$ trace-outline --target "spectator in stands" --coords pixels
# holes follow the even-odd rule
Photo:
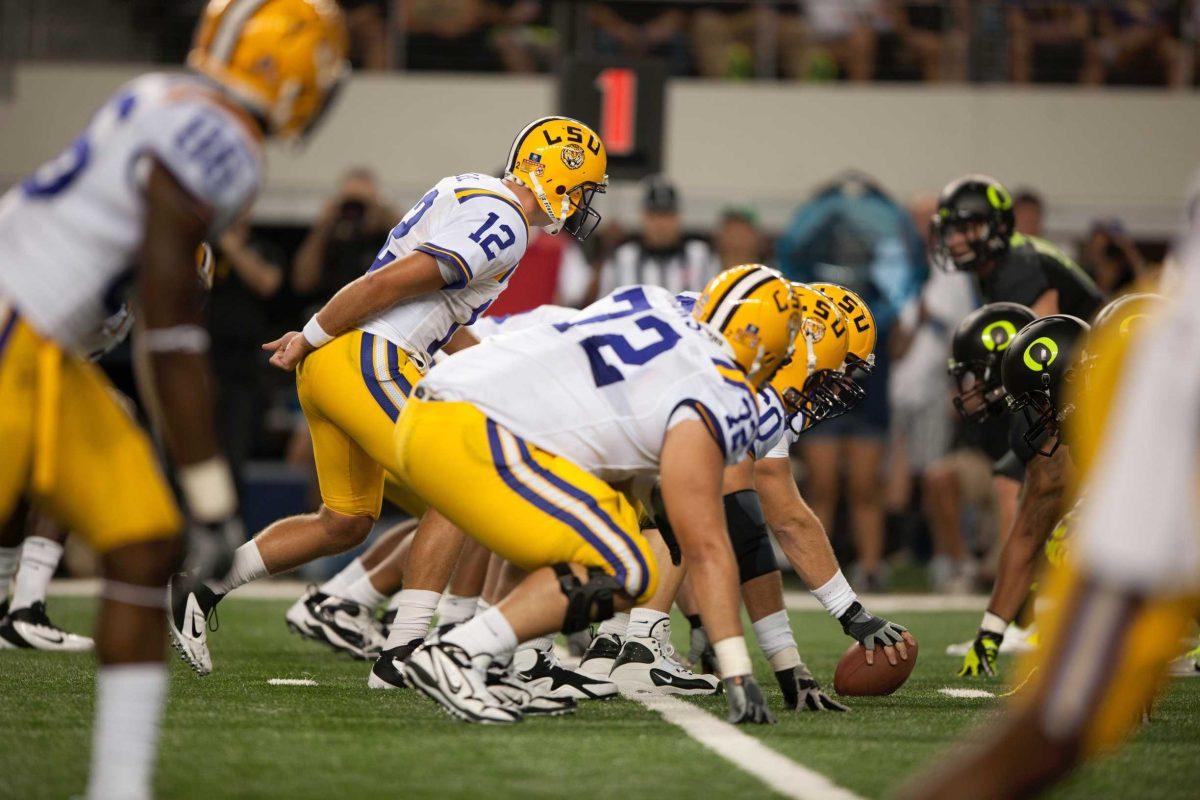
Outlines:
[[[901,67],[910,61],[915,67],[915,77],[925,81],[964,80],[966,75],[967,34],[970,9],[966,0],[886,0],[883,6],[891,33],[881,38],[880,49],[884,62],[900,62],[893,65],[877,64],[877,69],[889,70],[902,80],[911,78]]]
[[[888,568],[884,556],[883,461],[886,453],[889,424],[888,385],[888,337],[899,310],[920,290],[926,270],[922,257],[922,240],[903,206],[898,205],[868,176],[851,172],[838,177],[797,210],[790,225],[777,243],[778,265],[792,280],[839,283],[859,293],[873,312],[878,332],[875,370],[863,380],[867,399],[850,413],[820,425],[802,437],[800,447],[806,470],[806,497],[828,531],[838,531],[836,516],[843,472],[846,478],[848,516],[858,559],[851,572],[851,582],[866,591],[886,587]]]
[[[905,490],[889,501],[895,512],[909,508],[912,485],[919,485],[922,511],[931,535],[933,556],[930,566],[931,584],[935,590],[963,592],[971,590],[977,568],[966,547],[961,524],[962,509],[957,471],[953,461],[947,458],[954,441],[957,417],[950,401],[951,386],[946,368],[954,328],[975,306],[975,291],[969,274],[932,269],[919,294],[904,305],[890,338],[892,365],[889,386],[891,425],[891,462],[894,484]],[[919,231],[929,231],[929,222],[938,207],[936,194],[918,196],[910,204],[910,213]]]
[[[1082,265],[1092,276],[1102,294],[1108,297],[1126,290],[1147,274],[1147,265],[1133,240],[1128,234],[1120,220],[1113,219],[1094,222],[1082,252]]]
[[[685,236],[683,229],[676,186],[659,174],[646,179],[641,229],[638,237],[618,247],[602,266],[599,283],[599,295],[607,294],[617,287],[629,284],[648,284],[662,286],[674,292],[689,290],[698,291],[718,272],[716,258],[710,246],[703,240]]]
[[[765,255],[765,238],[759,226],[757,213],[749,207],[730,207],[723,211],[715,235],[714,242],[720,269],[748,263],[761,263]]]
[[[381,200],[376,176],[368,167],[355,167],[346,172],[335,195],[327,200],[321,213],[295,255],[292,271],[292,287],[298,295],[322,302],[347,283],[362,274],[371,264],[387,233],[399,219],[398,212]]]
[[[691,74],[691,63],[687,39],[688,17],[684,9],[675,3],[665,2],[594,2],[589,5],[588,18],[596,36],[596,47],[601,53],[640,56],[656,56],[666,60],[670,74],[678,76]]]
[[[745,2],[701,3],[694,13],[692,24],[692,44],[699,72],[703,77],[744,79],[754,77],[756,61],[755,51],[764,36],[777,37],[779,33],[779,12],[768,4]],[[787,46],[801,46],[799,38],[793,37]],[[783,43],[777,40],[776,47]]]
[[[1017,83],[1079,83],[1092,53],[1089,10],[1085,4],[1065,2],[1046,2],[1042,0],[1006,0],[1010,56],[1011,79]]]
[[[540,0],[493,0],[497,13],[497,19],[489,35],[491,45],[497,53],[505,70],[509,72],[527,73],[549,70],[559,47],[557,33],[549,23],[548,10]]]
[[[259,346],[273,334],[267,318],[267,302],[276,297],[282,287],[284,255],[279,247],[266,240],[253,237],[248,221],[242,220],[230,227],[216,243],[212,290],[208,302],[208,324],[211,340],[212,363],[218,386],[217,411],[216,416],[224,450],[241,489],[243,464],[252,456],[267,399],[266,394],[273,377],[265,367],[265,358]]]
[[[1193,52],[1177,36],[1179,21],[1179,3],[1160,0],[1126,0],[1096,12],[1097,40],[1092,52],[1086,82],[1095,85],[1104,84],[1168,85],[1173,88],[1181,88],[1191,83]]]
[[[383,71],[389,69],[392,63],[391,42],[388,33],[388,16],[386,0],[340,0],[340,4],[343,8],[350,40],[350,48],[349,52],[351,63],[355,69],[373,71]]]
[[[1013,203],[1014,225],[1016,232],[1027,236],[1044,237],[1044,203],[1041,197],[1034,189],[1023,187],[1016,190],[1013,195]]]
[[[830,79],[839,74],[851,81],[866,82],[873,79],[878,28],[887,26],[886,10],[881,0],[799,0],[804,13],[803,31],[805,38],[804,54],[800,67],[800,77],[811,80]],[[796,46],[789,38],[795,34],[784,27],[788,47]]]
[[[405,0],[400,6],[403,10],[403,30],[406,36],[406,68],[416,70],[455,71],[494,71],[502,68],[501,59],[489,41],[489,26],[500,18],[502,12],[496,4],[487,0]]]

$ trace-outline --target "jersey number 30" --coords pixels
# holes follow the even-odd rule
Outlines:
[[[617,333],[604,333],[586,337],[579,342],[587,355],[596,385],[602,387],[625,380],[625,376],[618,367],[605,360],[605,350],[614,355],[624,364],[634,366],[644,365],[658,355],[671,349],[682,338],[667,322],[652,315],[646,315],[632,322],[639,330],[656,333],[659,339],[641,347],[634,346],[624,335]],[[640,287],[634,287],[612,296],[613,300],[629,303],[631,308],[587,318],[571,323],[559,323],[553,327],[563,332],[574,327],[627,317],[649,309],[649,301]]]

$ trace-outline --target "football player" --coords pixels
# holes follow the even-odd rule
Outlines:
[[[733,722],[772,721],[753,674],[739,619],[735,562],[721,506],[722,466],[739,462],[752,443],[758,420],[755,393],[789,357],[801,317],[789,284],[777,272],[755,264],[726,270],[710,283],[690,316],[665,289],[645,286],[626,287],[588,307],[566,322],[496,337],[435,367],[402,413],[395,433],[402,478],[417,494],[498,555],[530,574],[499,603],[439,639],[419,646],[404,664],[406,679],[452,714],[466,720],[501,724],[519,721],[520,713],[501,705],[488,691],[480,669],[521,642],[561,630],[568,634],[654,595],[658,563],[639,527],[636,509],[621,488],[635,479],[660,475],[665,502],[720,664]]]
[[[722,488],[727,522],[738,563],[742,595],[759,644],[772,667],[789,709],[845,711],[845,707],[828,697],[800,657],[783,602],[782,581],[768,535],[769,523],[791,563],[826,609],[843,623],[844,630],[863,644],[872,663],[879,644],[890,663],[907,656],[905,643],[912,643],[904,628],[866,613],[839,569],[822,526],[800,496],[791,473],[789,449],[804,429],[851,409],[862,398],[861,388],[849,378],[850,365],[870,368],[875,338],[873,318],[858,296],[840,287],[822,284],[823,295],[804,284],[793,284],[805,321],[795,343],[796,356],[758,393],[760,423],[751,457],[726,470]],[[607,674],[624,689],[679,694],[707,693],[709,676],[695,675],[672,662],[667,611],[675,592],[632,611],[626,625],[614,620],[602,624],[579,669],[587,675]],[[657,522],[669,531],[669,520],[656,503]],[[854,334],[852,338],[841,309],[846,311]]]
[[[991,723],[986,738],[912,781],[903,796],[927,798],[962,797],[965,787],[985,787],[989,797],[1026,797],[1061,779],[1082,761],[1114,748],[1136,727],[1159,687],[1180,640],[1200,610],[1200,520],[1195,503],[1200,451],[1200,240],[1193,237],[1181,260],[1186,266],[1177,295],[1164,310],[1138,324],[1098,324],[1088,345],[1089,360],[1068,390],[1068,437],[1082,477],[1084,497],[1066,565],[1053,573],[1046,595],[1051,600],[1033,673],[999,724]],[[1030,342],[1034,362],[1048,363],[1036,342]]]
[[[444,178],[429,190],[394,227],[366,274],[345,286],[303,326],[264,346],[276,367],[297,372],[297,391],[311,434],[323,506],[316,512],[279,520],[237,550],[229,576],[193,589],[179,584],[172,589],[172,637],[185,660],[201,676],[212,670],[204,622],[223,596],[239,586],[357,546],[366,538],[381,510],[385,473],[400,474],[392,431],[413,387],[430,367],[434,354],[470,346],[478,340],[459,329],[474,322],[501,292],[527,247],[530,224],[586,238],[600,221],[591,201],[607,188],[606,151],[596,132],[574,120],[556,115],[531,121],[513,140],[503,180],[471,172]],[[386,648],[423,636],[461,549],[462,534],[433,508],[424,514],[410,546],[407,572]],[[385,599],[368,581],[355,601],[369,608]],[[361,609],[348,609],[340,616],[343,627],[371,624]]]
[[[346,72],[344,23],[335,4],[313,0],[278,0],[269,4],[224,0],[207,5],[188,63],[196,74],[149,74],[122,86],[63,154],[34,172],[0,201],[0,430],[6,454],[0,461],[0,519],[7,521],[22,495],[64,527],[83,537],[101,556],[104,579],[96,639],[98,670],[89,797],[148,798],[167,674],[163,661],[165,585],[178,557],[178,534],[184,523],[148,438],[114,397],[101,371],[87,360],[91,339],[131,292],[136,293],[157,410],[188,518],[190,569],[196,577],[222,576],[228,568],[231,543],[241,537],[233,479],[217,445],[212,416],[212,380],[207,363],[208,336],[197,320],[203,294],[194,279],[197,246],[247,211],[259,187],[265,136],[298,137],[317,122],[332,92]]]

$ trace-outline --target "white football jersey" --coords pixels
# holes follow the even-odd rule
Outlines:
[[[578,313],[578,309],[550,304],[546,304],[527,311],[508,315],[480,317],[469,329],[481,340],[502,333],[512,333],[539,325],[552,324],[565,322]]]
[[[667,290],[649,285],[622,288],[556,325],[537,325],[515,333],[496,336],[460,352],[432,369],[421,385],[442,400],[471,402],[496,422],[548,452],[564,457],[604,480],[614,482],[658,473],[663,440],[670,425],[683,418],[698,418],[708,426],[730,465],[739,462],[753,443],[758,417],[754,391],[730,359],[723,338],[691,317]]]
[[[0,199],[0,295],[13,303],[25,319],[41,334],[84,356],[98,345],[107,319],[121,309],[132,286],[136,252],[143,241],[145,205],[142,183],[148,173],[149,155],[163,165],[188,192],[215,210],[213,233],[219,232],[250,205],[259,187],[263,158],[261,142],[238,114],[221,104],[210,85],[191,75],[149,74],[126,84],[95,114],[85,131],[58,157],[45,164]]]
[[[472,173],[443,178],[394,227],[369,270],[377,269],[417,250],[435,257],[448,284],[441,290],[404,300],[360,326],[362,330],[381,336],[407,352],[422,370],[459,327],[473,324],[499,295],[526,250],[529,236],[528,223],[515,195],[498,178]]]

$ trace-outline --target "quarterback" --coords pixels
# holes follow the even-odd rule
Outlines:
[[[193,75],[146,74],[119,89],[61,156],[39,168],[0,200],[0,437],[6,452],[0,463],[0,521],[8,521],[23,495],[40,511],[88,542],[101,556],[104,580],[95,646],[99,662],[89,797],[149,798],[167,671],[163,662],[165,584],[178,559],[178,536],[184,524],[148,438],[116,399],[99,369],[87,360],[96,334],[131,294],[136,294],[159,419],[183,497],[188,521],[190,573],[199,578],[225,575],[233,541],[241,539],[233,482],[214,435],[206,333],[198,321],[202,293],[195,276],[197,247],[250,208],[262,171],[264,136],[298,137],[318,121],[330,95],[346,72],[344,22],[335,4],[318,0],[280,0],[267,5],[228,0],[207,5],[188,59]]]
[[[565,116],[535,119],[517,134],[510,151],[503,180],[472,172],[446,177],[430,189],[397,224],[365,274],[342,288],[304,327],[265,345],[274,366],[295,371],[300,404],[309,426],[323,505],[317,512],[279,520],[237,550],[229,576],[197,588],[177,583],[172,592],[172,636],[185,661],[201,676],[212,670],[204,621],[222,597],[239,586],[354,547],[365,539],[381,511],[385,473],[400,474],[392,433],[403,406],[439,351],[451,352],[478,341],[460,329],[473,323],[499,295],[526,250],[530,224],[586,237],[600,220],[591,199],[607,188],[606,151],[595,131]],[[392,627],[397,638],[425,625],[461,549],[462,534],[433,508],[425,513],[410,545],[405,585]],[[384,600],[380,593],[354,598],[368,607]]]

